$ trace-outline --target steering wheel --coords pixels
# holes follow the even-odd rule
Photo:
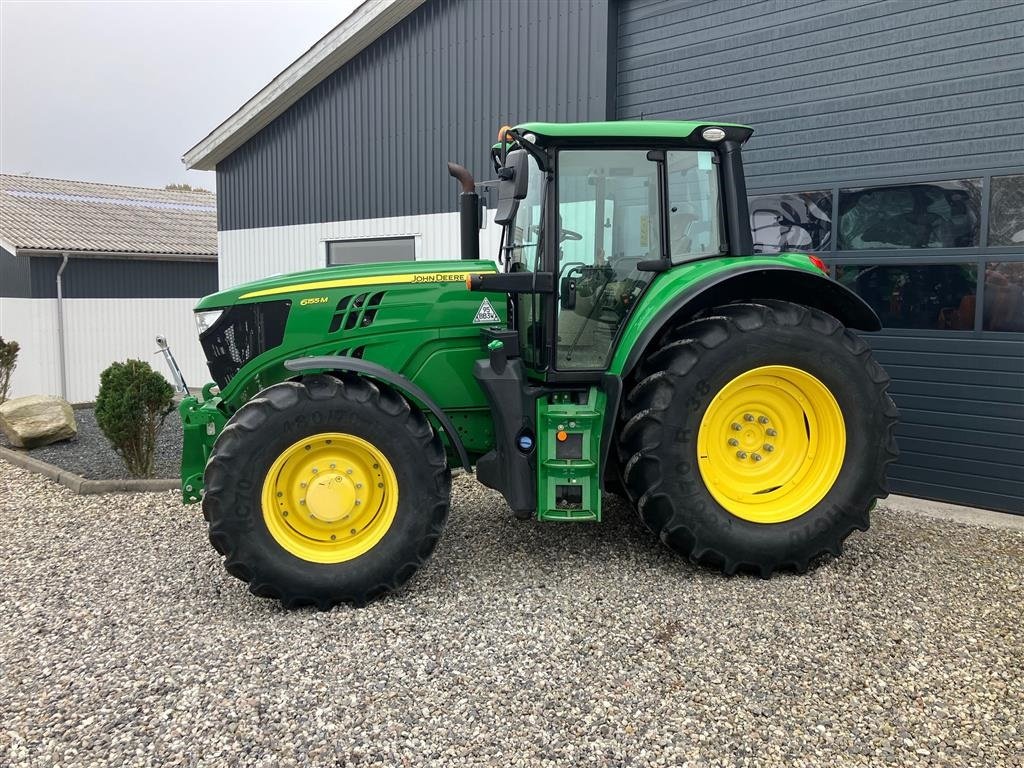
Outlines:
[[[568,229],[561,229],[559,242],[572,241],[581,241],[583,238],[582,234]],[[541,232],[541,227],[538,225],[529,225],[528,230],[531,236],[535,236],[539,239]]]

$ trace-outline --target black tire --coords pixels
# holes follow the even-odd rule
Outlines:
[[[312,604],[324,610],[343,602],[361,605],[400,588],[432,554],[446,523],[450,500],[451,478],[441,440],[424,416],[395,391],[353,375],[340,378],[323,375],[271,386],[239,408],[218,437],[205,471],[203,507],[212,544],[225,559],[226,571],[246,582],[254,595],[279,599],[288,609]],[[397,476],[399,491],[394,521],[381,540],[366,553],[345,562],[325,564],[300,559],[279,545],[264,523],[261,496],[265,476],[278,455],[302,437],[329,431],[349,433],[369,441],[387,457]]]
[[[705,316],[669,331],[641,364],[622,409],[618,448],[624,483],[641,519],[666,545],[697,563],[717,568],[730,575],[742,569],[766,577],[782,567],[804,572],[815,557],[825,553],[840,555],[845,538],[854,530],[866,530],[875,500],[887,495],[886,466],[898,456],[894,434],[898,413],[887,393],[889,377],[873,358],[868,346],[831,315],[788,302],[762,301],[756,304],[734,304],[711,309]],[[739,374],[767,364],[793,366],[813,375],[831,391],[841,409],[846,428],[846,454],[837,478],[820,503],[795,519],[771,524],[751,522],[730,513],[711,495],[698,468],[696,441],[702,418],[715,395]]]

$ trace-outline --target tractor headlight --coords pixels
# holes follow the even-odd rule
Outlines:
[[[199,335],[201,335],[212,327],[223,314],[224,309],[217,309],[219,310],[202,311],[194,312]]]

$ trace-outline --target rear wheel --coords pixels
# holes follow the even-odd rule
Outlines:
[[[341,602],[361,604],[401,587],[430,555],[442,532],[449,508],[450,476],[441,441],[423,415],[398,394],[359,377],[314,376],[300,382],[288,382],[269,387],[238,410],[218,438],[206,470],[203,505],[212,545],[224,556],[226,570],[249,584],[253,594],[280,599],[288,608],[312,604],[324,609]]]
[[[897,412],[886,392],[889,377],[875,362],[866,344],[826,313],[785,302],[727,305],[672,331],[642,365],[624,406],[619,446],[624,483],[643,521],[669,546],[693,560],[731,573],[744,569],[766,576],[783,567],[804,570],[819,553],[839,554],[846,537],[855,529],[866,530],[874,500],[887,494],[885,468],[897,455],[893,433]]]

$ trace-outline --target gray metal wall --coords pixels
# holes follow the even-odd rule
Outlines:
[[[30,297],[30,267],[28,258],[19,258],[5,249],[0,247],[0,297]]]
[[[983,507],[1024,513],[1024,429],[1020,428],[1024,417],[1024,341],[1019,334],[988,334],[986,338],[961,338],[893,331],[868,337],[878,359],[892,377],[890,391],[902,414],[897,433],[901,459],[890,467],[891,486],[899,493]]]
[[[518,0],[511,2],[476,0],[430,0],[305,96],[260,133],[217,166],[218,228],[224,230],[455,211],[458,190],[444,167],[450,159],[467,165],[479,179],[492,177],[487,155],[501,124],[535,120],[604,120],[608,109],[609,0]]]
[[[63,274],[63,289],[65,298],[197,298],[217,291],[217,262],[205,262],[110,259],[81,259],[71,258]],[[30,293],[23,297],[38,298],[56,298],[56,276],[61,259],[49,257],[31,257]]]
[[[623,0],[618,7],[616,114],[620,118],[714,118],[749,123],[756,129],[744,155],[749,187],[755,191],[832,190],[834,198],[840,186],[875,185],[933,178],[981,178],[986,188],[991,174],[1024,171],[1024,4],[1018,0],[826,0],[822,2],[722,0]],[[1024,513],[1024,333],[887,329],[867,338],[893,379],[891,390],[903,418],[897,433],[902,455],[889,472],[895,492]],[[1024,248],[988,248],[984,225],[977,248],[821,252],[836,264],[977,262],[982,275],[985,261],[1021,261]]]
[[[744,156],[750,189],[785,185],[795,189],[865,178],[944,173],[1022,165],[1024,108],[1024,5],[1018,0],[822,0],[761,0],[623,0],[619,7],[616,111],[619,118],[708,118],[750,123],[756,130]]]

